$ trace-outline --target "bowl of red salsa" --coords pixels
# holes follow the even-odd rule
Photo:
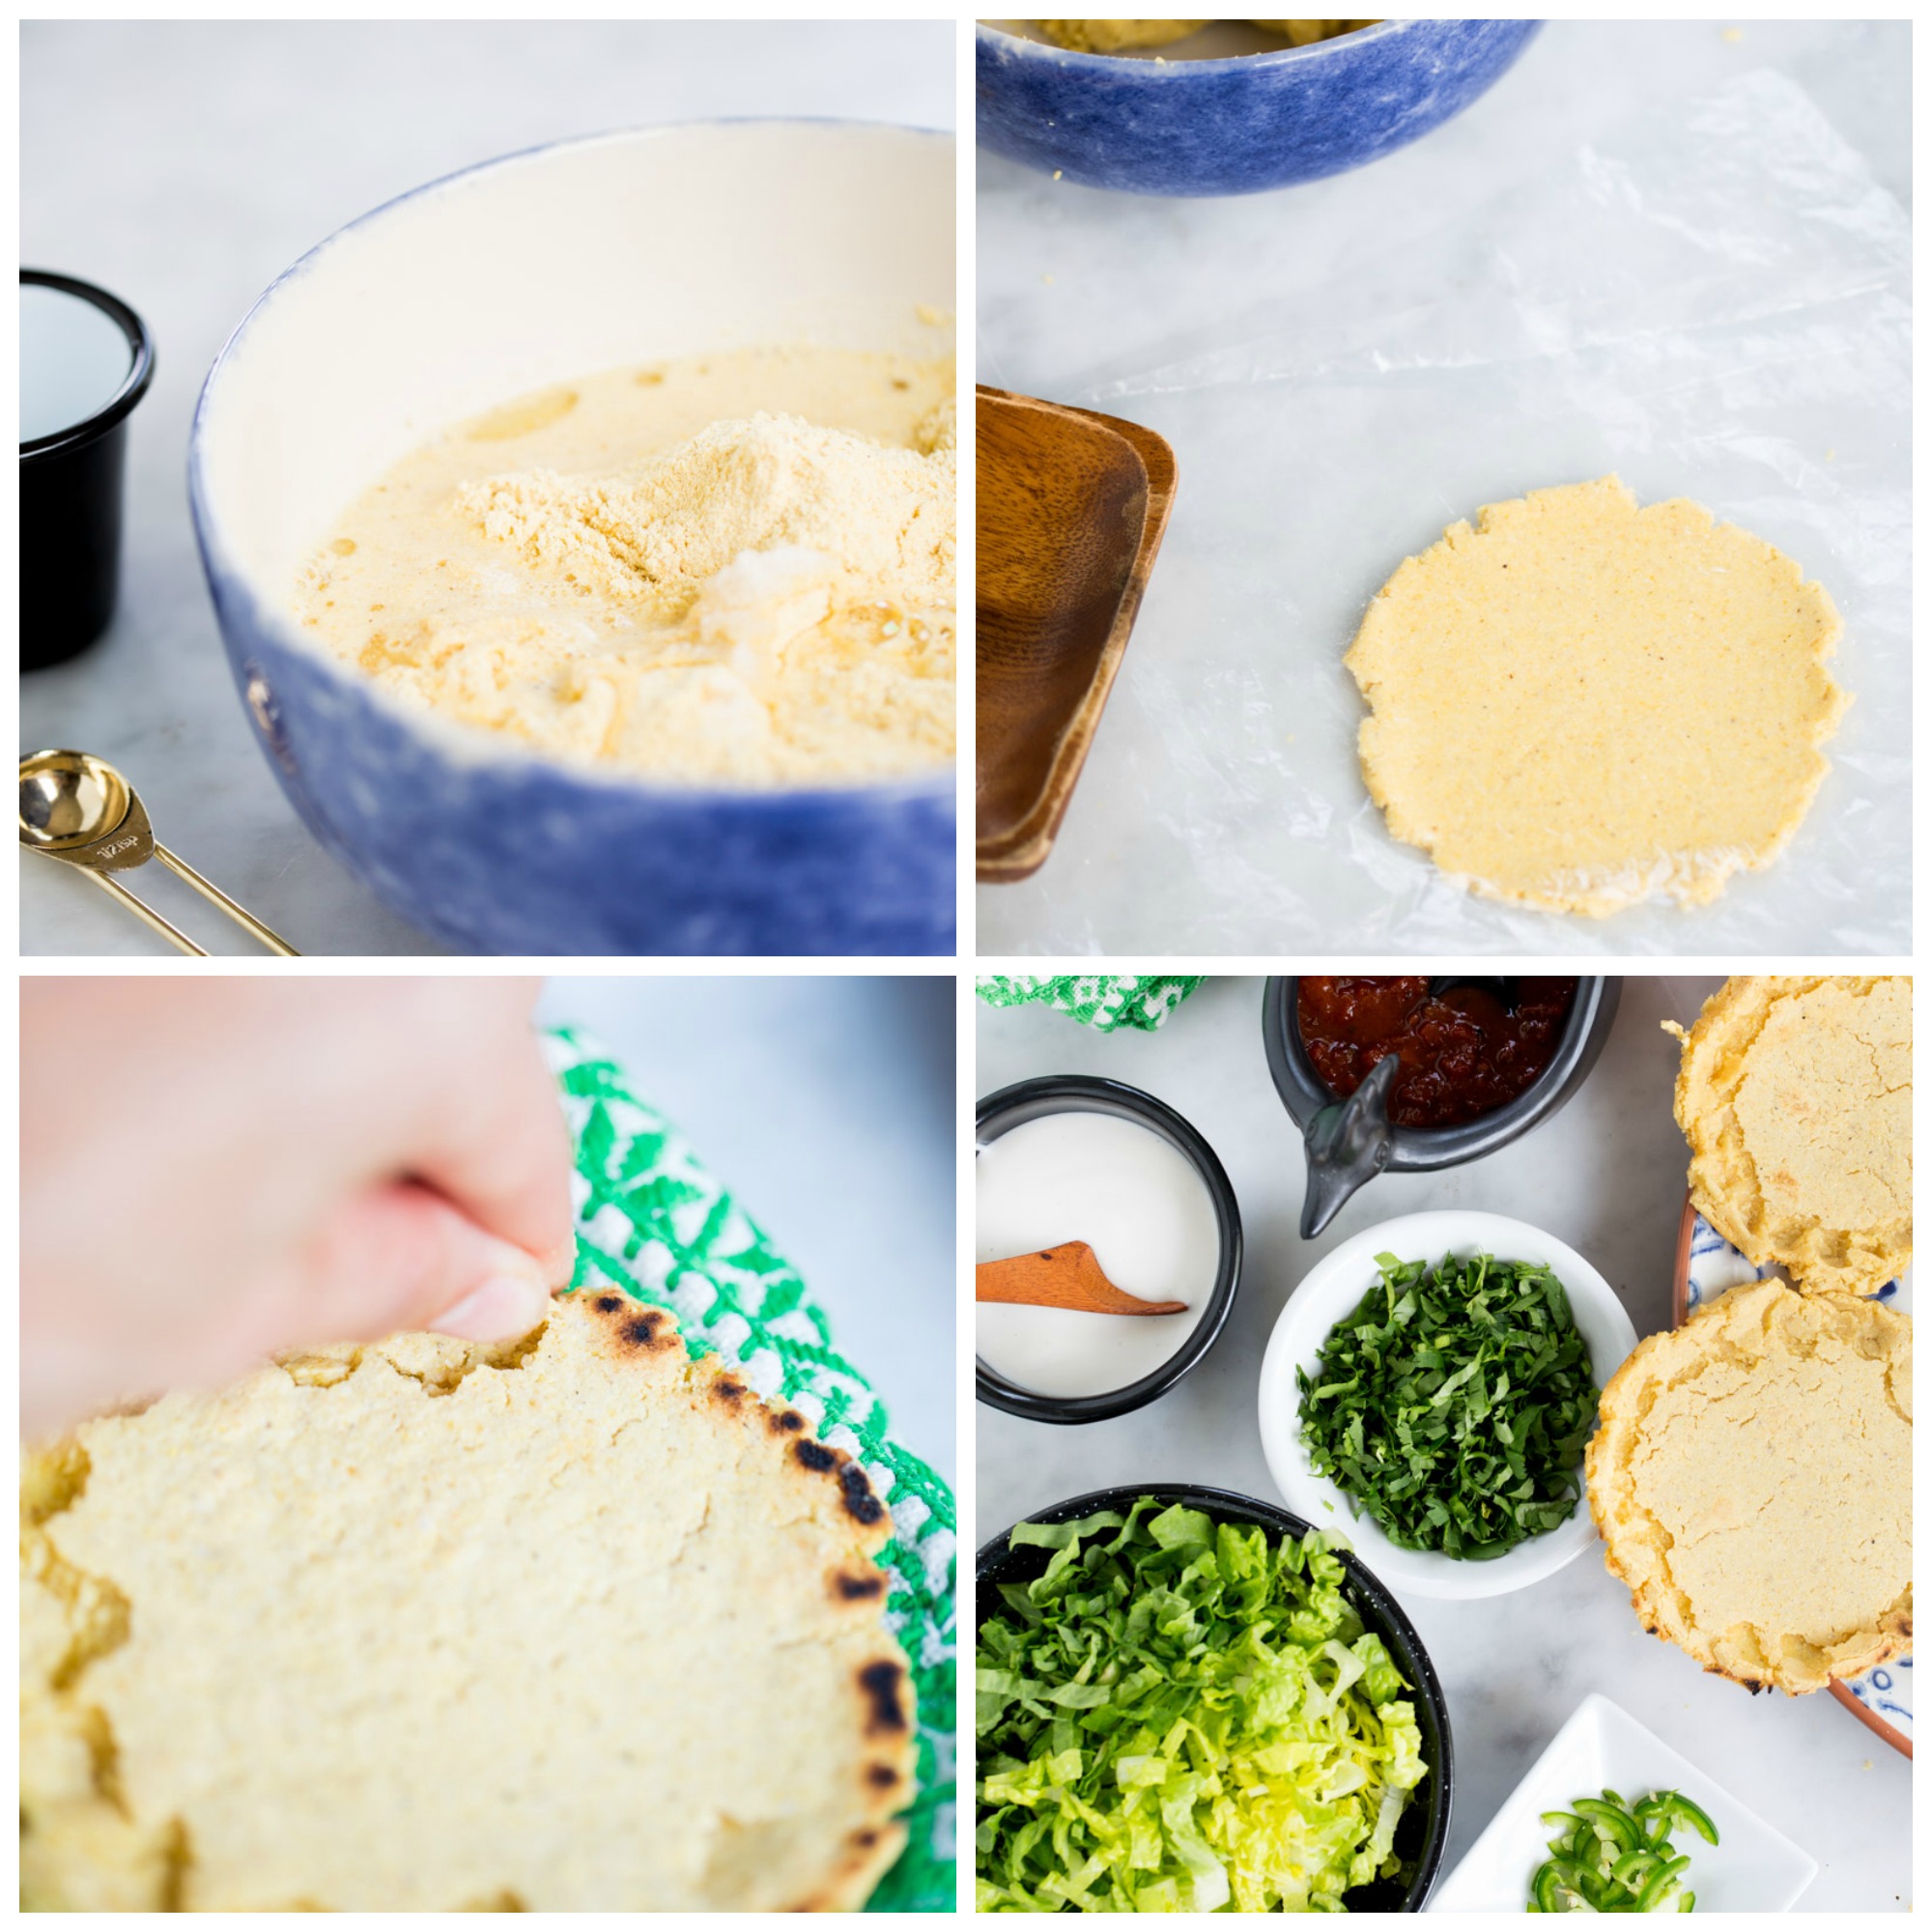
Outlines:
[[[1310,1146],[1311,1182],[1304,1236],[1326,1224],[1348,1194],[1377,1173],[1431,1171],[1480,1158],[1520,1137],[1562,1106],[1593,1067],[1613,1022],[1621,988],[1619,978],[1506,976],[1466,983],[1411,976],[1280,976],[1266,980],[1263,1028],[1270,1071],[1280,1096]],[[1358,1133],[1350,1158],[1317,1152],[1343,1104],[1391,1054],[1400,1065],[1387,1099],[1388,1131],[1366,1146]],[[1318,1165],[1329,1174],[1325,1186],[1316,1184]]]

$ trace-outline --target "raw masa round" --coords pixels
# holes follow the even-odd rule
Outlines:
[[[1684,1043],[1675,1099],[1676,1118],[1690,1146],[1690,1186],[1694,1203],[1707,1221],[1755,1264],[1784,1265],[1799,1288],[1874,1294],[1909,1264],[1913,1246],[1912,988],[1908,977],[1734,977],[1710,998],[1689,1035],[1672,1026]]]
[[[1753,1687],[1811,1692],[1910,1650],[1912,1630],[1912,1460],[1911,1320],[1880,1304],[1839,1293],[1805,1296],[1775,1279],[1732,1289],[1678,1328],[1646,1338],[1606,1385],[1585,1463],[1591,1506],[1606,1547],[1605,1566],[1628,1585],[1644,1627],[1681,1647],[1708,1670]]]
[[[213,1396],[170,1395],[139,1414],[97,1420],[29,1464],[23,1491],[22,1886],[30,1903],[77,1909],[844,1910],[862,1902],[900,1848],[915,1759],[905,1659],[881,1624],[888,1580],[872,1560],[892,1523],[857,1463],[813,1439],[797,1410],[769,1406],[716,1357],[693,1364],[669,1315],[610,1290],[563,1300],[525,1345],[493,1350],[419,1335],[288,1360]]]
[[[1358,736],[1363,777],[1394,838],[1424,848],[1438,867],[1486,896],[1541,909],[1602,916],[1657,895],[1687,906],[1711,901],[1736,870],[1765,867],[1794,835],[1829,766],[1819,748],[1833,733],[1847,699],[1824,668],[1842,628],[1828,593],[1770,545],[1683,498],[1640,507],[1621,480],[1611,476],[1482,508],[1475,527],[1458,522],[1432,549],[1404,562],[1374,599],[1346,660],[1371,710]]]

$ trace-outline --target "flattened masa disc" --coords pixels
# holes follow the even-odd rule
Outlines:
[[[1601,916],[1658,895],[1687,906],[1713,900],[1735,871],[1765,867],[1793,837],[1829,766],[1821,751],[1849,701],[1824,669],[1842,629],[1829,594],[1772,546],[1682,498],[1639,508],[1634,494],[1612,476],[1491,505],[1400,567],[1374,599],[1346,660],[1371,710],[1358,736],[1363,777],[1392,834],[1486,896],[1530,907]]]

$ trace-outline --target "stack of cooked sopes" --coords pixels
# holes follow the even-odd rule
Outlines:
[[[1756,1265],[1785,1272],[1721,1293],[1676,1330],[1646,1339],[1605,1387],[1587,1463],[1589,1493],[1611,1571],[1629,1584],[1643,1623],[1714,1672],[1751,1687],[1807,1693],[1911,1650],[1911,1318],[1874,1298],[1911,1259],[1911,982],[1906,978],[1733,978],[1712,998],[1685,1041],[1675,1110],[1691,1148],[1690,1191],[1699,1212]]]

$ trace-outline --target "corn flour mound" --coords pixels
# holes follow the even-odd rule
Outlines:
[[[817,1440],[796,1408],[767,1405],[723,1358],[690,1359],[671,1315],[612,1290],[583,1289],[519,1346],[487,1350],[418,1334],[287,1359],[214,1396],[170,1394],[140,1413],[100,1418],[28,1462],[22,1492],[22,1889],[29,1904],[79,1910],[844,1910],[862,1902],[901,1847],[915,1759],[906,1658],[883,1626],[890,1519],[857,1462]]]
[[[478,481],[458,492],[458,509],[527,567],[553,571],[593,595],[639,604],[667,618],[685,615],[709,581],[744,553],[793,547],[816,553],[833,564],[843,602],[895,601],[923,609],[952,601],[955,568],[956,434],[952,405],[920,427],[915,448],[897,449],[792,416],[764,414],[711,425],[668,455],[602,476],[571,477],[541,469]]]
[[[493,411],[415,452],[355,504],[298,585],[298,614],[327,646],[407,702],[554,755],[672,782],[741,787],[870,782],[946,769],[956,746],[956,422],[950,366],[847,352],[744,353],[640,372],[613,371]]]

